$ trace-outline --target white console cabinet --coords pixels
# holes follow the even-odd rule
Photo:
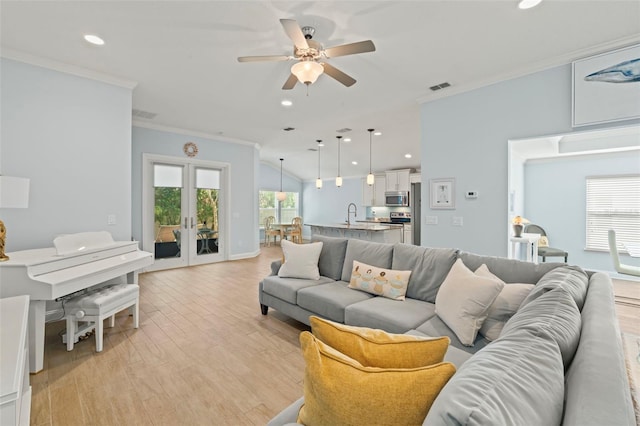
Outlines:
[[[0,425],[4,426],[23,425],[30,425],[31,389],[29,378],[29,364],[27,326],[28,322],[29,296],[17,296],[8,298],[0,299]]]

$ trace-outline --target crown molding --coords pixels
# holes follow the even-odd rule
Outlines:
[[[247,141],[214,134],[175,127],[167,126],[154,123],[143,122],[138,120],[132,120],[132,126],[137,127],[173,133],[207,139],[243,145],[250,146],[257,150],[260,150],[260,145],[255,142]]]
[[[137,86],[137,82],[117,77],[89,69],[68,64],[51,59],[41,57],[15,50],[6,48],[0,49],[0,57],[21,62],[64,73],[94,80],[132,90]]]
[[[444,90],[424,95],[415,100],[420,104],[430,102],[439,99],[471,91],[494,84],[542,71],[559,66],[566,65],[583,58],[631,46],[640,43],[640,34],[631,36],[600,44],[543,60],[508,73],[500,74],[488,79],[476,83],[471,85],[453,86]]]

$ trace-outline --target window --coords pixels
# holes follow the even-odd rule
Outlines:
[[[259,191],[259,225],[264,226],[265,219],[269,216],[274,216],[277,223],[290,223],[294,217],[299,216],[299,202],[298,204],[299,194],[296,192],[287,192],[285,200],[281,202],[276,201],[276,191]]]
[[[621,175],[619,176],[605,176],[587,177],[586,182],[586,243],[587,249],[608,251],[608,229],[615,229],[619,242],[631,242],[640,243],[640,175]]]

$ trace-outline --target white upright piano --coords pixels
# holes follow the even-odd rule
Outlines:
[[[54,241],[54,247],[48,248],[27,250],[9,253],[10,260],[0,263],[0,298],[22,295],[30,295],[29,316],[29,358],[30,372],[35,373],[43,369],[46,302],[53,300],[127,274],[127,283],[137,283],[137,275],[139,270],[153,263],[154,259],[153,254],[138,249],[138,243],[134,241],[114,241],[109,232],[86,232],[58,237]]]

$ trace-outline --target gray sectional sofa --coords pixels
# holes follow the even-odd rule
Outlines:
[[[636,425],[619,329],[615,313],[611,279],[603,273],[587,274],[579,268],[559,263],[536,264],[463,252],[453,249],[420,247],[402,244],[386,244],[316,236],[323,244],[318,264],[321,277],[317,280],[278,277],[277,273],[281,265],[279,261],[272,264],[272,274],[259,283],[259,300],[263,314],[267,315],[269,306],[308,325],[311,314],[350,325],[382,329],[389,332],[433,336],[447,336],[452,340],[445,360],[456,364],[457,371],[438,396],[424,421],[425,425],[465,424],[502,425]],[[472,346],[465,346],[435,312],[435,301],[439,289],[457,258],[473,271],[484,264],[505,283],[527,283],[535,285],[518,310],[506,323],[499,337],[491,343],[480,333]],[[382,268],[412,271],[405,300],[397,301],[348,288],[354,260]],[[303,402],[302,397],[271,420],[270,425],[295,424],[298,411]]]

